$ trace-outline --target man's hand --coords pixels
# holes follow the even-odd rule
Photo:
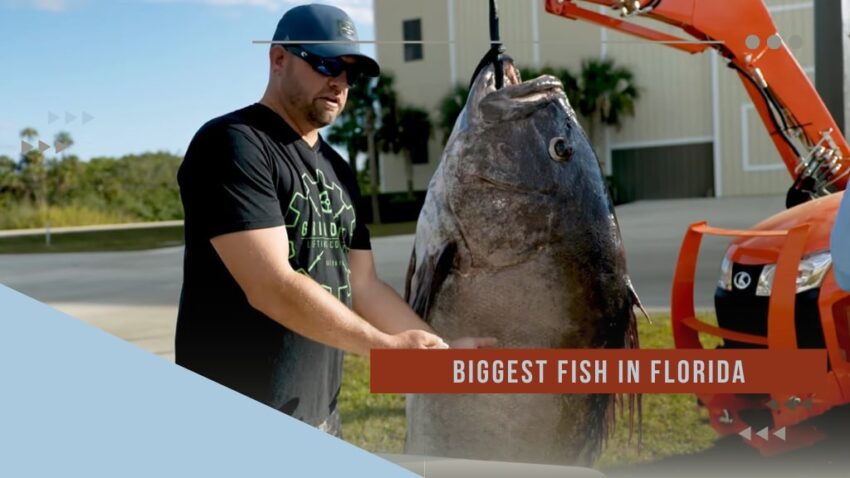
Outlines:
[[[487,348],[495,346],[498,342],[496,338],[492,337],[464,337],[449,341],[449,346],[454,349],[468,349]]]
[[[466,337],[453,340],[447,343],[437,336],[423,330],[413,329],[392,336],[392,340],[390,344],[390,348],[419,349],[445,349],[449,348],[458,349],[472,349],[494,347],[497,343],[497,339],[493,337]]]
[[[391,336],[390,348],[417,349],[445,349],[450,347],[442,338],[425,331],[417,329],[412,329]]]

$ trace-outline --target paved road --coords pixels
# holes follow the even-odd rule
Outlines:
[[[173,333],[181,278],[182,248],[168,248],[143,252],[18,255],[0,255],[0,282],[140,346],[169,360],[173,360]],[[645,304],[655,309],[668,306],[673,269],[682,237],[688,224],[704,219],[717,226],[733,228],[745,228],[782,209],[783,197],[758,197],[753,198],[644,201],[617,208],[633,281]],[[379,275],[399,291],[403,291],[405,276],[413,240],[413,235],[374,239],[373,246]],[[697,276],[697,306],[710,307],[720,261],[726,241],[706,239]]]

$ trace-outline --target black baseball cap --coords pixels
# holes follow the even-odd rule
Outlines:
[[[278,24],[272,42],[287,42],[298,45],[304,50],[311,54],[327,58],[336,58],[344,56],[355,57],[363,75],[376,78],[380,73],[379,65],[375,60],[361,53],[356,28],[353,21],[343,10],[329,5],[315,4],[310,4],[292,8],[285,13]]]

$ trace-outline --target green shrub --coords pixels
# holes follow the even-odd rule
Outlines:
[[[40,208],[28,202],[23,202],[5,206],[0,217],[0,230],[15,229],[42,228],[48,223],[52,227],[103,224],[110,224],[138,221],[136,217],[116,211],[100,210],[77,205],[61,206],[52,206],[47,209]]]

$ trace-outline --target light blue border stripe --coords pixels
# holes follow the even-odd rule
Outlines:
[[[315,429],[12,290],[0,284],[0,477],[50,476],[113,477],[152,477],[357,476],[379,477],[416,476],[402,468]]]

